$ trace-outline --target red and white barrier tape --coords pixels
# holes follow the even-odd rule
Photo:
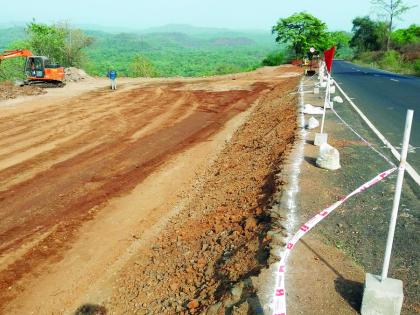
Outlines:
[[[360,193],[373,186],[398,169],[395,167],[391,169],[381,173],[371,180],[367,182],[329,207],[325,209],[301,226],[299,230],[287,244],[281,259],[279,267],[277,272],[277,276],[272,305],[273,315],[286,315],[286,297],[285,282],[286,264],[288,256],[298,241],[308,232],[334,210],[353,196]]]

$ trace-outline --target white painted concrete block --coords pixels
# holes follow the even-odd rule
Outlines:
[[[324,169],[332,170],[336,170],[341,168],[339,151],[338,150],[327,143],[324,143],[320,145],[319,154],[316,160],[316,165]]]
[[[403,302],[403,284],[401,280],[388,278],[382,282],[381,277],[367,273],[366,275],[361,312],[362,315],[400,315]]]

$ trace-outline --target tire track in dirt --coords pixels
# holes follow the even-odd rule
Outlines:
[[[126,123],[131,124],[131,128],[139,128],[139,126],[144,126],[137,132],[142,132],[145,126],[153,121],[159,123],[156,119],[160,115],[165,114],[165,119],[172,120],[173,106],[165,112],[166,104],[171,104],[170,100],[176,99],[176,95],[172,95],[163,99],[165,105],[158,108],[152,107],[147,104],[138,103],[138,99],[130,95],[135,103],[127,103],[126,97],[106,109],[101,110],[104,114],[100,116],[96,115],[99,111],[95,110],[88,114],[84,114],[83,118],[67,116],[67,124],[71,125],[62,127],[63,132],[57,131],[57,124],[47,125],[40,131],[46,133],[44,141],[36,142],[36,138],[30,133],[24,137],[21,144],[17,138],[9,137],[14,146],[21,146],[21,148],[15,151],[10,151],[11,147],[7,147],[4,151],[0,150],[0,169],[10,167],[13,162],[17,164],[14,168],[8,169],[4,172],[0,172],[0,183],[5,180],[10,186],[10,176],[17,173],[22,179],[22,172],[26,172],[31,171],[31,165],[40,169],[40,160],[45,160],[49,163],[44,163],[44,169],[59,161],[51,158],[57,150],[61,157],[64,149],[70,152],[78,151],[79,143],[88,142],[93,138],[106,140],[105,135],[123,129]],[[144,100],[146,98],[151,102],[156,102],[161,95],[162,91],[158,93],[150,93],[146,90],[140,98]],[[105,130],[104,123],[107,119],[113,121],[111,130]],[[131,106],[140,105],[135,108],[117,109],[124,102]],[[42,145],[50,149],[48,154],[42,154],[45,150],[38,147]],[[184,105],[183,109],[179,112],[175,113],[176,117],[189,109]],[[124,120],[123,116],[130,116],[130,120]],[[37,154],[35,164],[34,159],[29,160],[30,156],[35,157]],[[19,163],[19,161],[25,160],[25,156],[28,161],[24,163]],[[22,153],[20,157],[12,154],[14,153]],[[123,126],[117,126],[115,122],[120,122]],[[8,158],[8,161],[2,161],[2,157]],[[183,97],[178,101],[182,106]],[[33,151],[32,155],[26,151],[28,150]],[[86,129],[90,130],[95,132],[86,132]],[[168,125],[161,125],[162,128]],[[140,122],[137,118],[141,118]]]
[[[4,302],[17,293],[10,287],[40,263],[61,257],[59,252],[69,247],[69,241],[75,237],[78,228],[84,221],[92,219],[97,211],[112,198],[128,192],[169,157],[198,142],[204,140],[237,113],[244,110],[260,96],[262,91],[270,87],[268,83],[255,82],[250,90],[216,91],[183,91],[175,90],[184,84],[169,84],[159,87],[132,88],[126,93],[122,90],[100,99],[104,92],[89,93],[63,104],[55,104],[55,109],[41,108],[38,113],[33,111],[20,122],[21,126],[33,124],[30,129],[22,129],[30,133],[37,125],[37,120],[47,124],[46,114],[52,122],[43,130],[58,128],[53,117],[59,117],[60,124],[77,125],[67,133],[56,133],[40,145],[34,147],[41,151],[36,155],[28,154],[27,159],[0,171],[0,182],[4,184],[0,197],[0,258],[9,257],[8,264],[0,267],[0,302]],[[17,250],[48,232],[52,232],[27,251],[17,255]],[[78,110],[86,110],[86,128],[80,128]],[[69,140],[65,137],[78,127],[81,132]],[[132,136],[148,126],[148,131],[138,137]],[[6,118],[15,121],[12,110],[8,110]],[[12,150],[10,158],[22,153]],[[6,181],[12,177],[13,185],[8,186]],[[17,110],[15,116],[19,116],[22,110]],[[20,141],[28,141],[29,136]]]

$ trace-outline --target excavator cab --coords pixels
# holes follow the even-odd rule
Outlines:
[[[28,56],[26,60],[25,68],[25,72],[27,79],[29,83],[33,83],[41,81],[46,81],[52,83],[61,83],[64,79],[64,68],[59,65],[50,63],[49,59],[44,56]]]

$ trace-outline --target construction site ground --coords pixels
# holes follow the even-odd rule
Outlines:
[[[273,174],[281,169],[281,163],[294,140],[296,128],[296,89],[300,79],[300,69],[290,66],[264,68],[248,73],[200,79],[120,79],[118,91],[110,91],[106,79],[88,79],[80,83],[69,83],[64,89],[50,89],[46,95],[28,96],[0,102],[0,311],[4,314],[197,314],[213,306],[233,309],[231,288],[237,283],[257,273],[266,266],[270,238],[266,236],[270,220],[264,209],[276,186]]]

